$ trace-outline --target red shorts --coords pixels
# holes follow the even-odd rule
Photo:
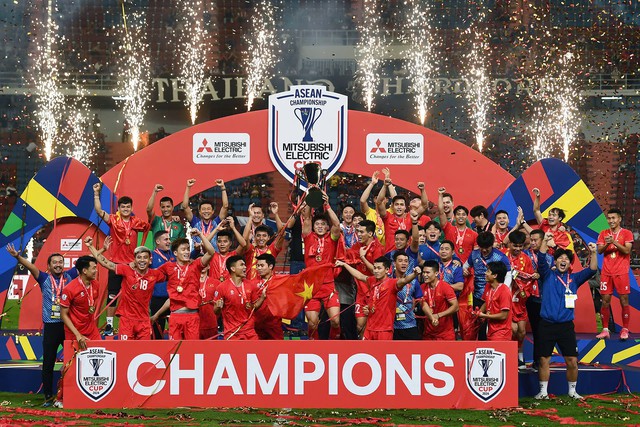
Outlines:
[[[245,331],[240,331],[232,336],[233,337],[228,338],[228,336],[225,336],[225,339],[234,340],[258,340],[259,338],[257,334],[254,329],[250,329]]]
[[[429,330],[429,328],[425,326],[425,331],[424,329],[422,340],[434,340],[438,341],[445,340],[450,340],[455,341],[455,332],[453,328],[453,324],[451,324],[451,327],[443,330],[432,330],[434,329]],[[432,323],[427,319],[425,319],[425,323]]]
[[[121,317],[119,325],[119,338],[122,340],[146,340],[151,339],[151,326],[149,318],[145,320],[139,319],[129,319]]]
[[[487,337],[487,341],[511,341],[512,339],[513,333],[510,327],[508,328],[510,329],[503,329],[491,331],[488,332]]]
[[[314,296],[311,300],[309,300],[305,306],[305,311],[320,312],[322,304],[324,304],[324,308],[326,309],[334,307],[340,307],[339,295],[337,291],[333,282],[329,283],[324,283],[318,292]]]
[[[601,279],[600,292],[601,295],[612,295],[614,288],[619,295],[625,295],[630,294],[630,283],[629,274],[619,275],[613,276],[601,275]]]
[[[262,321],[255,324],[255,330],[260,340],[283,340],[284,336],[282,328],[282,324],[281,320],[277,318],[274,318],[269,321]]]
[[[512,322],[527,321],[528,317],[526,307],[526,300],[520,299],[517,301],[512,301],[511,311],[512,315]]]
[[[365,330],[363,337],[364,340],[393,340],[393,330],[389,331],[373,331],[366,329]]]
[[[204,340],[212,338],[217,335],[217,328],[206,328],[204,329],[200,329],[199,332],[199,339]]]
[[[102,335],[101,337],[100,333],[96,327],[89,335],[83,335],[90,340],[102,340]],[[69,331],[68,331],[65,326],[65,340],[69,340],[74,341],[76,340],[75,335]]]
[[[198,313],[194,312],[195,313],[171,313],[169,328],[169,340],[198,340],[200,335],[199,334],[200,321]]]

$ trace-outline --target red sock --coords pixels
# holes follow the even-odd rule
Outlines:
[[[630,320],[630,308],[627,304],[627,306],[622,306],[622,318],[623,328],[624,328],[628,329]]]
[[[607,329],[610,321],[610,306],[605,307],[607,308],[602,307],[601,310],[602,327]]]

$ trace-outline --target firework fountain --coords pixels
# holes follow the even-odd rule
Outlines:
[[[474,131],[477,148],[481,152],[483,148],[486,131],[488,127],[488,117],[489,111],[494,102],[490,79],[488,69],[485,58],[489,55],[489,47],[485,35],[480,33],[477,25],[473,25],[467,32],[467,36],[471,42],[471,48],[466,57],[464,69],[464,78],[466,85],[466,97],[469,107],[469,112],[472,125]]]
[[[50,161],[55,141],[58,136],[58,124],[61,119],[64,108],[64,97],[59,87],[59,68],[56,45],[58,28],[53,16],[54,10],[53,0],[47,0],[46,21],[38,26],[43,30],[43,35],[37,42],[33,53],[34,59],[34,65],[31,75],[35,86],[36,120],[44,146],[45,159]]]
[[[436,53],[430,20],[430,11],[428,6],[419,0],[406,0],[404,4],[408,10],[407,19],[407,31],[406,36],[409,46],[407,53],[409,76],[412,82],[412,89],[415,107],[420,121],[423,126],[434,94],[433,78],[434,79],[437,65],[435,61]]]
[[[358,67],[356,74],[356,84],[360,89],[365,105],[369,112],[373,107],[374,93],[376,92],[379,79],[379,70],[382,60],[382,55],[384,44],[379,31],[379,14],[377,0],[364,0],[363,8],[364,12],[363,18],[358,28],[360,39],[356,46],[356,56]]]
[[[134,150],[137,151],[140,140],[140,130],[146,113],[147,103],[150,97],[150,70],[149,47],[146,41],[144,16],[136,12],[132,14],[132,21],[136,24],[129,27],[123,5],[123,18],[124,24],[122,33],[124,41],[120,47],[121,52],[120,75],[118,88],[121,95],[122,106],[125,119],[128,123]]]
[[[276,27],[274,13],[274,8],[268,0],[261,0],[256,7],[251,19],[251,29],[250,34],[253,34],[253,38],[247,38],[247,44],[248,48],[246,54],[245,68],[247,73],[247,109],[250,110],[255,99],[261,95],[262,88],[264,80],[268,77],[276,63],[280,53],[279,42],[275,30]]]
[[[205,35],[203,19],[203,5],[202,0],[185,0],[183,3],[182,20],[183,18],[183,26],[180,36],[180,52],[179,79],[183,85],[185,94],[185,105],[188,107],[192,124],[195,124],[197,115],[205,90],[205,68],[203,65],[203,58],[208,58],[210,50],[208,45],[205,40]]]

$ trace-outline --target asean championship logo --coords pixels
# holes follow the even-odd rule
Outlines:
[[[466,383],[470,391],[480,400],[487,403],[500,394],[505,385],[506,371],[506,359],[505,354],[494,350],[493,348],[478,348],[473,352],[469,352],[465,354],[466,379]]]
[[[78,387],[87,397],[96,402],[107,396],[114,386],[116,381],[116,353],[102,348],[90,348],[77,354],[76,363],[76,380]]]
[[[319,163],[322,169],[327,170],[327,179],[337,171],[346,157],[347,145],[348,97],[343,95],[330,92],[323,86],[302,85],[292,87],[289,91],[269,96],[269,123],[268,144],[270,157],[277,170],[293,184],[296,171],[308,163]]]

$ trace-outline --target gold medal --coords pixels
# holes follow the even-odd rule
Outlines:
[[[124,243],[127,245],[131,245],[129,244],[131,243],[129,238],[126,238]]]
[[[461,246],[458,250],[459,253],[462,254],[464,253],[464,250]]]
[[[527,296],[526,295],[524,291],[521,291],[521,295],[523,298]]]
[[[132,288],[132,290],[136,290],[137,289],[137,285],[133,285]]]
[[[183,287],[181,286],[177,286],[176,290],[177,290],[178,293],[182,293],[183,291]]]
[[[90,314],[93,314],[95,312],[96,308],[95,306],[89,306],[89,309],[88,310]]]
[[[317,262],[318,262],[322,261],[322,257],[321,255],[317,255],[315,258]]]
[[[611,258],[616,258],[616,253],[614,252],[611,253]]]
[[[221,281],[219,282],[224,282],[224,280],[225,280],[223,276],[220,276],[219,280]]]

